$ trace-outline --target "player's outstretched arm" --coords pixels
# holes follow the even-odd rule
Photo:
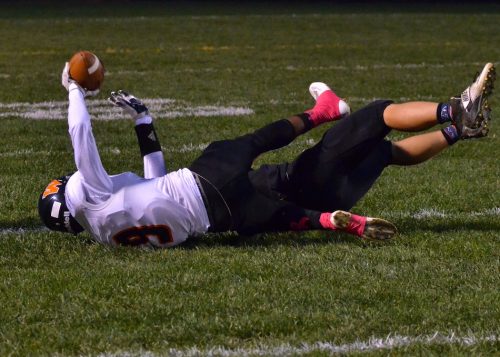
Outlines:
[[[82,183],[85,187],[88,195],[87,200],[95,204],[107,199],[112,191],[112,183],[107,173],[102,164],[92,131],[90,116],[87,109],[85,101],[85,96],[89,94],[74,81],[69,78],[68,71],[68,64],[66,63],[62,75],[62,84],[68,91],[69,106],[68,109],[68,126],[74,152],[75,163],[80,174],[83,178]]]
[[[144,174],[145,178],[153,178],[162,176],[166,174],[166,169],[163,155],[159,141],[153,125],[153,121],[144,103],[132,95],[120,89],[118,92],[112,92],[108,99],[112,104],[121,108],[135,121],[135,129],[141,154],[143,158],[144,166]]]

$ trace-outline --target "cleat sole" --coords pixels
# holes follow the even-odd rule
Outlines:
[[[390,222],[383,219],[377,218],[368,218],[363,234],[361,238],[368,241],[376,241],[378,242],[391,240],[397,233],[397,229],[395,225]]]
[[[342,211],[338,210],[333,213],[331,217],[331,221],[334,225],[335,226],[341,229],[346,229],[348,226],[351,219],[351,214],[350,212]]]

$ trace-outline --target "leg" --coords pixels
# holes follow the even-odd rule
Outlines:
[[[398,165],[413,165],[421,163],[435,156],[443,150],[449,147],[449,144],[445,137],[441,131],[436,131],[427,133],[410,137],[393,143],[392,148],[392,159],[391,164]]]
[[[272,123],[250,134],[239,137],[235,139],[215,142],[209,145],[200,158],[195,161],[190,167],[191,170],[206,178],[217,187],[221,187],[223,183],[213,177],[214,168],[225,171],[226,175],[217,173],[216,177],[230,179],[241,172],[250,170],[251,165],[256,157],[265,152],[286,146],[298,136],[315,127],[326,122],[338,120],[350,113],[350,109],[346,102],[340,99],[325,83],[312,83],[309,89],[311,94],[316,101],[315,107],[301,114]],[[218,166],[219,162],[226,162]],[[230,170],[224,169],[229,166]]]
[[[197,159],[190,165],[189,169],[204,177],[220,190],[225,185],[236,177],[250,170],[252,164],[255,158],[264,152],[279,148],[288,144],[295,138],[297,129],[294,125],[297,121],[293,122],[289,120],[284,119],[272,123],[252,133],[230,140],[224,140],[211,143]]]
[[[310,88],[311,93],[316,101],[316,105],[310,110],[296,116],[270,124],[258,130],[252,134],[242,136],[233,140],[226,140],[212,143],[190,167],[194,174],[199,186],[210,199],[208,203],[208,211],[212,231],[224,231],[237,226],[238,217],[232,217],[231,210],[239,202],[230,202],[233,196],[241,200],[240,195],[233,193],[230,188],[237,184],[242,174],[248,180],[246,173],[250,170],[253,160],[262,153],[286,145],[299,135],[316,126],[325,122],[339,119],[351,111],[349,106],[337,97],[329,87],[322,83],[313,83]]]
[[[487,136],[490,109],[487,102],[488,96],[491,94],[495,77],[495,69],[492,63],[487,63],[474,82],[462,94],[460,98],[453,96],[449,104],[443,103],[438,104],[425,102],[415,102],[400,104],[394,104],[387,107],[384,113],[384,121],[389,127],[404,131],[416,131],[429,128],[436,124],[451,121],[453,124],[439,131],[415,136],[394,143],[392,164],[401,165],[412,165],[420,163],[429,159],[436,155],[459,139],[466,139]]]
[[[450,121],[453,127],[444,133],[450,145],[460,139],[468,139],[486,136],[488,132],[487,124],[489,119],[490,109],[488,103],[488,98],[492,91],[496,75],[495,66],[491,63],[487,63],[481,72],[470,86],[466,88],[459,97],[452,97],[449,103],[412,102],[401,104],[394,104],[385,109],[384,120],[387,125],[393,129],[404,131],[418,131],[427,129],[439,123],[440,124]]]
[[[385,124],[390,128],[402,131],[421,131],[432,127],[438,123],[437,116],[438,103],[424,102],[408,102],[406,103],[389,105],[385,110],[383,115]]]
[[[320,210],[349,210],[366,194],[388,164],[407,165],[420,163],[434,156],[450,145],[441,131],[411,137],[391,144],[383,139],[390,130],[391,125],[402,130],[424,129],[436,125],[438,104],[425,102],[413,102],[401,104],[391,104],[387,102],[376,102],[356,112],[344,121],[329,130],[320,143],[303,153],[291,164],[286,163],[278,165],[264,165],[258,170],[249,173],[250,178],[258,190],[271,197],[290,200],[308,208]]]
[[[237,204],[233,204],[236,224],[235,229],[242,234],[253,234],[261,232],[277,231],[324,230],[338,230],[368,240],[382,241],[391,239],[397,232],[396,227],[391,223],[382,219],[359,216],[345,211],[323,212],[305,209],[294,204],[284,201],[274,200],[255,191],[249,181],[246,179],[241,181],[237,188]]]
[[[375,148],[392,128],[404,131],[413,131],[427,129],[439,123],[451,122],[453,124],[437,132],[420,135],[394,143],[385,157],[390,159],[385,164],[411,165],[422,162],[434,156],[459,139],[469,139],[487,135],[490,109],[487,103],[487,98],[491,93],[495,77],[495,69],[492,63],[488,63],[474,82],[458,97],[451,98],[450,103],[411,102],[402,104],[374,103],[356,112],[328,131],[318,145],[303,152],[294,162],[277,165],[264,165],[258,170],[249,173],[250,178],[257,189],[267,195],[293,201],[305,207],[317,208],[329,205],[348,207],[356,202],[348,199],[343,203],[337,193],[346,192],[345,188],[365,187],[358,192],[366,192],[384,167],[384,154],[381,161],[375,164],[373,174],[367,176],[362,173],[370,169],[371,161],[366,162]],[[328,202],[327,197],[339,199],[337,203]],[[350,184],[358,179],[361,184],[355,187]]]
[[[249,172],[250,180],[259,191],[272,197],[284,198],[303,207],[320,210],[349,209],[352,204],[351,196],[342,194],[349,178],[361,163],[375,152],[383,156],[377,163],[372,176],[378,177],[383,168],[390,162],[390,149],[375,149],[380,146],[390,129],[383,121],[384,109],[392,103],[389,101],[379,101],[371,104],[354,113],[327,131],[322,139],[318,144],[302,153],[294,162],[277,165],[265,165],[258,170]]]
[[[231,188],[237,185],[240,177],[245,176],[250,169],[253,161],[260,153],[285,145],[296,137],[296,129],[292,121],[284,119],[268,125],[254,132],[232,140],[224,140],[211,143],[204,151],[189,167],[198,183],[201,192],[207,200],[206,205],[211,227],[210,231],[225,231],[233,229],[237,224],[237,219],[232,213],[237,202],[233,202],[233,198],[238,196]]]
[[[420,131],[430,128],[443,121],[442,115],[447,119],[452,119],[451,107],[445,105],[444,109],[442,104],[427,102],[409,102],[408,103],[388,105],[384,112],[384,122],[390,127],[402,131]],[[391,164],[400,165],[414,165],[425,161],[433,157],[449,146],[450,144],[442,130],[429,133],[423,134],[404,139],[393,143],[392,148],[392,157]],[[443,108],[444,113],[440,114]]]

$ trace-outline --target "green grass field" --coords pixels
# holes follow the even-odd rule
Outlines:
[[[243,238],[229,233],[194,239],[184,247],[153,251],[109,248],[93,243],[85,233],[76,237],[42,230],[36,207],[38,196],[49,180],[75,170],[65,117],[66,95],[59,78],[64,63],[76,50],[90,49],[99,55],[109,71],[99,101],[111,90],[126,89],[143,99],[172,99],[171,104],[152,108],[170,171],[186,166],[213,140],[233,137],[285,116],[301,112],[313,104],[307,90],[310,81],[326,81],[349,100],[354,111],[374,99],[443,101],[464,89],[485,62],[500,62],[500,7],[432,8],[428,14],[424,8],[328,7],[247,5],[239,10],[227,6],[166,8],[159,5],[88,6],[82,9],[0,5],[0,356],[51,355],[61,356],[240,355],[325,355],[336,353],[387,355],[500,355],[500,181],[499,148],[500,122],[493,120],[488,138],[462,142],[425,164],[409,168],[389,167],[368,195],[352,211],[391,219],[401,231],[396,241],[387,245],[365,245],[346,235],[325,232],[266,234]],[[90,101],[92,115],[124,119],[93,121],[94,134],[108,173],[143,172],[132,122],[102,102]],[[267,154],[255,163],[288,161],[321,137],[326,127],[312,131],[283,150]],[[242,108],[251,114],[241,115],[216,114],[223,108]],[[498,92],[492,97],[493,117],[500,117]],[[214,117],[202,114],[208,105],[216,109]],[[393,132],[390,138],[403,138],[405,134]]]

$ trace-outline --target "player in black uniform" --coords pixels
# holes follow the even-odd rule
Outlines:
[[[346,103],[335,95],[327,85],[317,82],[310,85],[310,91],[317,104],[310,110],[291,118],[273,123],[251,134],[232,140],[225,140],[213,143],[204,151],[203,155],[190,166],[191,171],[200,174],[202,188],[211,195],[211,215],[219,216],[216,221],[220,222],[217,231],[232,229],[225,201],[245,201],[245,226],[240,232],[286,229],[272,219],[265,225],[261,217],[269,214],[266,200],[261,197],[253,202],[245,200],[246,194],[254,189],[270,199],[293,203],[300,207],[319,212],[335,212],[331,215],[322,214],[319,218],[288,217],[282,221],[293,229],[309,229],[312,224],[319,227],[339,228],[366,239],[389,239],[396,233],[395,227],[387,221],[356,215],[348,212],[366,193],[388,165],[414,165],[429,159],[461,139],[479,138],[487,135],[490,110],[486,98],[491,94],[495,77],[495,67],[489,62],[472,84],[459,96],[451,98],[449,103],[414,102],[396,104],[388,100],[376,101],[350,115],[350,109]],[[320,124],[341,119],[339,123],[328,130],[318,144],[299,155],[294,161],[275,165],[264,165],[256,170],[249,170],[253,159],[263,152],[284,146],[297,136]],[[386,135],[393,129],[403,131],[421,131],[439,124],[451,124],[440,130],[415,136],[396,142],[385,140]],[[239,188],[235,191],[234,182],[222,189],[232,177],[231,173],[247,170],[253,188],[241,184],[243,178],[238,179]],[[228,165],[221,171],[213,169],[220,166],[221,157]],[[140,144],[145,141],[138,136]],[[224,191],[233,193],[224,196]],[[233,196],[239,189],[241,194]]]
[[[249,174],[252,184],[260,191],[271,197],[280,198],[310,209],[321,210],[350,210],[367,192],[387,165],[412,165],[420,163],[434,156],[460,139],[467,139],[487,136],[490,110],[486,98],[491,94],[496,74],[494,64],[488,63],[470,86],[459,96],[451,98],[449,103],[414,102],[399,104],[386,100],[376,101],[355,112],[327,131],[319,143],[299,155],[294,161],[275,165],[264,165]],[[397,142],[392,142],[385,139],[386,135],[393,129],[404,131],[421,131],[443,123],[452,124],[438,131],[414,136]]]

